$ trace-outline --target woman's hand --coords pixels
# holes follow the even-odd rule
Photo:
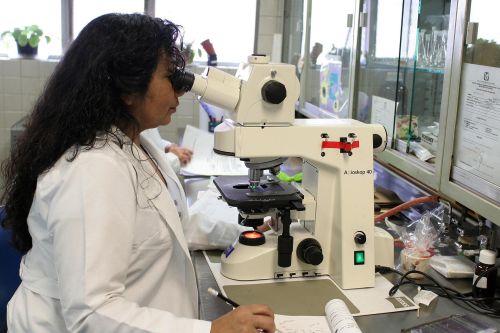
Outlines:
[[[191,161],[192,156],[193,152],[190,149],[181,147],[173,143],[165,149],[165,152],[169,152],[174,154],[178,157],[180,162],[182,166],[184,166]]]
[[[241,333],[252,333],[261,332],[274,333],[276,329],[274,321],[274,313],[267,305],[259,304],[253,304],[249,305],[242,305],[230,312],[212,322],[211,333],[232,333],[236,332]]]

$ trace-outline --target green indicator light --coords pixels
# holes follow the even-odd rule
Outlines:
[[[363,265],[365,262],[365,252],[363,251],[355,251],[354,254],[354,264],[357,265]]]

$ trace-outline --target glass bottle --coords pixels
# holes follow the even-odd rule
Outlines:
[[[494,297],[495,295],[497,272],[497,268],[491,269],[495,267],[496,259],[496,252],[491,250],[481,250],[479,256],[479,261],[476,266],[473,281],[474,284],[480,275],[488,270],[490,270],[488,273],[480,278],[479,279],[476,284],[476,297]]]

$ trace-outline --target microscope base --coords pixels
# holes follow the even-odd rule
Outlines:
[[[296,225],[292,233],[294,240],[294,244],[291,263],[290,267],[278,267],[278,254],[277,250],[278,234],[266,235],[266,243],[258,246],[252,246],[244,245],[238,242],[234,244],[221,255],[221,274],[228,278],[236,280],[252,280],[313,276],[329,274],[328,273],[325,259],[321,264],[316,266],[302,262],[297,258],[296,251],[297,246],[304,238],[314,238],[303,227]]]

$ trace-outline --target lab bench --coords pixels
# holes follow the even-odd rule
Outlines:
[[[402,330],[457,314],[469,314],[483,323],[500,328],[500,320],[470,311],[465,304],[458,304],[447,298],[439,297],[428,308],[422,307],[418,310],[397,312],[384,314],[360,316],[354,317],[363,333],[376,332],[398,332]],[[199,298],[200,318],[206,320],[213,320],[232,310],[232,307],[219,299],[210,295],[207,291],[208,287],[217,288],[217,283],[211,271],[202,251],[192,251],[192,258],[195,269],[199,292]],[[427,194],[423,191],[377,164],[375,164],[376,177],[376,183],[385,185],[392,189],[405,189],[398,192],[404,201]],[[187,178],[183,180],[189,205],[193,202],[198,192],[207,188],[210,179],[201,177],[199,178]],[[416,295],[417,287],[409,285],[404,285],[399,289],[412,299]],[[393,283],[398,282],[399,276],[393,273],[388,273],[383,275]],[[459,279],[455,281],[449,280],[452,285],[456,283],[459,290],[468,282],[463,279]],[[410,212],[410,216],[419,213],[418,211]],[[396,261],[399,256],[396,249],[395,254]],[[435,273],[434,278],[439,274]]]

